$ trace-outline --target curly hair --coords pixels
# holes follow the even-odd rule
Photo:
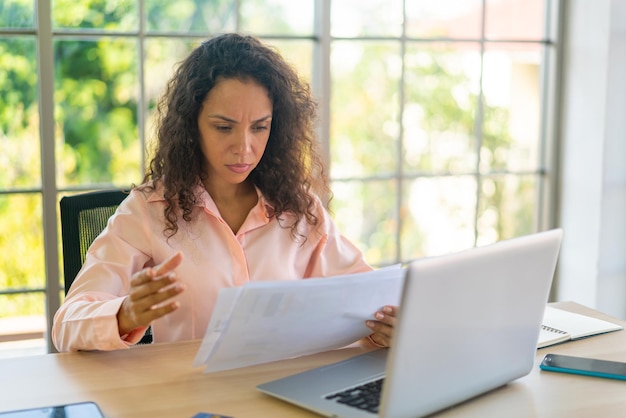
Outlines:
[[[289,212],[315,226],[320,222],[314,212],[315,199],[312,194],[331,196],[315,133],[317,106],[312,98],[309,85],[301,81],[296,71],[273,49],[265,45],[256,38],[233,33],[219,35],[202,43],[178,66],[158,104],[158,120],[155,149],[143,181],[144,187],[153,190],[158,182],[162,182],[166,204],[164,211],[165,223],[164,235],[171,237],[178,232],[177,220],[180,215],[187,222],[192,221],[192,210],[199,197],[195,193],[198,182],[206,179],[205,158],[200,146],[200,137],[197,120],[206,96],[220,79],[253,80],[266,88],[273,105],[273,112],[269,139],[264,153],[258,165],[250,174],[249,178],[271,204],[276,218],[280,221],[280,215]],[[297,222],[290,226],[292,237],[296,237]]]

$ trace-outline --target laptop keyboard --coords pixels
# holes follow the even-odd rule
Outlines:
[[[326,399],[334,401],[374,413],[378,413],[384,377],[367,383],[325,396]]]

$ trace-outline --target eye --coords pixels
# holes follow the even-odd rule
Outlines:
[[[220,132],[230,132],[232,129],[232,127],[228,125],[215,125],[215,129]]]
[[[253,129],[255,131],[263,131],[268,129],[268,126],[266,125],[256,125],[258,126],[254,126]]]

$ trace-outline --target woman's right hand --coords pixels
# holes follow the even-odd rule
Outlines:
[[[137,328],[150,326],[151,322],[176,310],[180,306],[179,302],[169,300],[184,291],[184,286],[177,278],[174,269],[179,266],[183,258],[183,254],[179,252],[157,266],[146,268],[134,274],[131,279],[129,295],[124,300],[117,314],[118,327],[120,336],[126,335]]]

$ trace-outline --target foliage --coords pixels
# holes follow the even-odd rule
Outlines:
[[[35,187],[40,184],[40,162],[39,129],[36,70],[35,65],[35,46],[34,41],[21,37],[0,40],[0,150],[0,189]],[[45,284],[42,230],[42,214],[41,197],[36,194],[18,194],[14,195],[0,195],[0,247],[2,254],[0,258],[0,288],[42,288]],[[44,307],[38,298],[32,295],[7,297],[7,302],[2,304],[0,316],[9,315],[16,312],[43,313]]]
[[[331,202],[338,224],[365,250],[368,261],[381,265],[464,248],[479,242],[484,243],[531,232],[534,218],[534,179],[518,181],[516,174],[490,178],[493,170],[506,170],[513,159],[509,151],[513,142],[509,129],[509,108],[487,104],[480,95],[479,81],[470,75],[480,72],[480,52],[465,44],[456,47],[407,45],[403,70],[398,63],[400,53],[392,43],[358,41],[336,42],[332,57],[333,63],[331,145],[333,184],[335,199]],[[404,97],[397,94],[402,71]],[[358,179],[367,176],[381,178],[375,181]],[[475,171],[480,160],[480,177]],[[385,181],[390,176],[399,180]]]
[[[63,150],[61,161],[63,176],[60,180],[60,184],[114,183],[119,180],[128,183],[139,180],[141,156],[138,145],[138,129],[137,125],[138,99],[136,41],[118,40],[108,41],[56,41],[55,46],[56,79],[55,98],[55,117],[63,128],[62,134],[58,139]],[[125,160],[126,164],[121,166],[116,160],[126,153],[132,156],[134,161]]]
[[[27,28],[33,26],[34,18],[34,0],[4,0],[0,2],[0,28]]]
[[[138,2],[135,0],[83,0],[79,1],[71,0],[54,0],[52,3],[53,24],[55,27],[89,29],[101,29],[136,30],[138,26],[138,17],[137,8]]]

